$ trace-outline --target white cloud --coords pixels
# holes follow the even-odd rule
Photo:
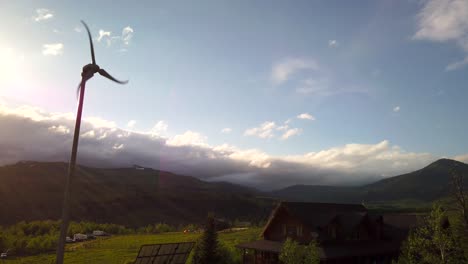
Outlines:
[[[298,58],[291,58],[283,60],[279,63],[275,64],[272,68],[271,77],[275,84],[280,84],[289,80],[293,74],[299,71],[304,70],[318,70],[318,64],[314,60],[310,60]]]
[[[54,43],[50,44],[44,44],[43,47],[42,54],[46,56],[49,55],[55,56],[64,54],[63,53],[64,45],[61,43]]]
[[[270,121],[265,122],[256,127],[248,129],[244,132],[244,136],[255,136],[264,139],[268,139],[276,137],[275,131],[281,131],[282,135],[278,138],[284,141],[290,137],[302,134],[302,129],[296,128],[290,128],[290,124],[291,120],[287,119],[282,125],[278,125],[274,122]],[[307,119],[314,118],[311,115],[305,114]],[[311,119],[309,120],[315,120]]]
[[[298,135],[302,133],[302,129],[296,128],[291,128],[293,129],[288,129],[281,137],[282,140],[285,140],[293,136],[294,136]]]
[[[393,112],[399,112],[400,110],[400,106],[396,106],[393,108]]]
[[[49,126],[48,130],[55,133],[62,134],[68,134],[70,133],[70,129],[67,127],[63,125],[57,125],[59,126],[54,125],[50,127]]]
[[[75,32],[80,33],[83,31],[82,27],[80,26],[75,26],[74,29]]]
[[[311,121],[315,120],[315,117],[307,113],[304,113],[300,114],[296,117],[299,119],[308,120],[313,120]]]
[[[251,128],[246,130],[244,133],[245,136],[255,136],[261,138],[272,138],[274,137],[274,133],[273,133],[276,126],[275,122],[268,121],[263,123],[258,127]]]
[[[309,79],[302,80],[300,83],[298,88],[296,88],[296,92],[300,94],[306,94],[325,95],[329,95],[334,94],[332,93],[337,91],[332,91],[328,88],[329,84],[328,85],[328,80],[324,78],[319,79],[307,78]]]
[[[465,66],[468,64],[468,56],[463,59],[464,60],[454,62],[446,66],[445,70],[447,71],[451,71],[456,70]]]
[[[430,0],[425,2],[424,6],[418,15],[418,27],[416,32],[413,36],[413,39],[420,40],[426,40],[438,42],[447,42],[452,41],[461,47],[464,51],[468,53],[468,1],[464,0]],[[454,70],[460,68],[468,63],[464,60],[464,61],[452,63],[446,67],[446,71]]]
[[[118,150],[123,149],[124,145],[125,144],[114,144],[113,149]]]
[[[52,11],[48,9],[44,8],[38,8],[40,9],[36,9],[36,15],[32,18],[37,22],[38,22],[50,19],[54,17],[54,15]]]
[[[168,127],[168,123],[166,121],[162,120],[160,120],[154,125],[150,132],[151,134],[156,135],[161,135],[167,132]]]
[[[410,170],[421,167],[435,159],[430,153],[417,153],[407,152],[403,150],[398,146],[391,146],[389,142],[385,140],[375,144],[348,144],[340,147],[336,147],[316,152],[312,152],[297,156],[290,156],[285,159],[298,162],[304,162],[311,165],[321,165],[326,168],[336,168],[342,170],[359,171],[362,173],[368,173],[372,171],[378,171],[385,175],[395,175],[401,173],[403,168]]]
[[[104,29],[100,29],[99,31],[99,35],[97,39],[98,42],[102,42],[100,41],[105,38],[109,41],[110,41],[110,37],[112,33],[113,32],[102,30]]]
[[[87,132],[81,134],[80,136],[84,138],[95,138],[96,136],[96,132],[93,130],[90,130],[86,131]],[[105,139],[105,136],[104,137]]]
[[[130,44],[133,38],[134,33],[134,29],[129,26],[126,27],[122,29],[122,34],[117,36],[113,35],[111,31],[106,31],[102,29],[99,30],[99,34],[96,41],[100,42],[105,40],[107,47],[109,47],[115,43],[120,43],[121,47],[117,50],[120,52],[126,52],[127,48]],[[82,31],[77,31],[78,28],[76,28],[75,31],[80,32]]]
[[[207,146],[206,142],[207,138],[199,133],[195,132],[189,130],[184,133],[183,134],[174,136],[172,139],[167,140],[166,144],[173,146],[188,146],[192,145],[199,146]]]
[[[466,163],[468,164],[468,154],[463,154],[465,155],[460,155],[453,157],[453,159],[461,162]]]
[[[413,37],[415,39],[419,39],[437,41],[441,42],[453,40],[459,41],[466,38],[468,29],[468,2],[464,0],[430,0],[425,2],[424,6],[418,15],[418,27],[417,31]]]
[[[338,47],[339,45],[338,41],[336,40],[329,40],[328,42],[328,46],[334,48]]]
[[[131,120],[127,123],[127,127],[130,128],[134,128],[134,127],[136,124],[136,120]]]
[[[142,133],[124,130],[114,126],[115,122],[98,118],[85,118],[82,123],[79,156],[79,162],[84,165],[106,167],[120,167],[135,164],[185,175],[190,175],[205,179],[225,179],[266,189],[282,187],[293,184],[303,184],[340,185],[365,183],[378,179],[375,175],[383,175],[392,176],[422,168],[439,157],[427,153],[408,152],[385,140],[372,144],[348,144],[302,154],[283,156],[273,156],[259,149],[242,149],[226,144],[211,147],[207,142],[207,138],[199,133],[191,131],[169,138],[156,137],[148,133]],[[23,160],[52,161],[67,161],[70,151],[75,114],[71,113],[50,113],[34,107],[10,107],[0,104],[0,122],[3,126],[0,130],[0,165],[8,164]],[[466,162],[468,155],[460,155],[455,158]],[[248,175],[240,181],[232,175]],[[262,127],[276,127],[270,123]]]
[[[232,131],[232,129],[230,128],[223,128],[221,131],[221,133],[228,134],[226,133],[231,133]]]
[[[115,122],[111,121],[98,117],[85,117],[84,119],[91,124],[92,124],[93,127],[98,128],[110,128],[114,129],[118,126],[117,125]]]
[[[276,130],[283,131],[287,130],[289,127],[288,123],[286,123],[280,126],[278,126],[277,125]]]
[[[121,37],[124,45],[128,46],[129,45],[131,40],[133,37],[134,30],[129,25],[122,30],[122,35]]]

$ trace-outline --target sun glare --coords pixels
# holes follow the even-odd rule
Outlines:
[[[25,59],[24,54],[21,53],[12,48],[8,47],[0,47],[0,83],[2,87],[7,84],[11,84],[23,81],[19,77],[24,74],[24,69]]]

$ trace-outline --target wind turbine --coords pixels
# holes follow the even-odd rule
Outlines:
[[[76,161],[82,113],[86,82],[90,79],[97,73],[111,80],[120,84],[125,84],[129,81],[120,81],[116,79],[96,64],[93,43],[89,28],[85,22],[81,21],[87,31],[90,44],[92,63],[88,64],[83,67],[81,75],[82,77],[81,81],[77,89],[77,93],[79,93],[79,101],[75,126],[73,142],[71,156],[65,186],[64,198],[62,212],[62,220],[59,240],[56,259],[56,264],[63,264],[66,235],[68,230],[69,222],[70,192],[70,184],[74,174],[75,170]]]

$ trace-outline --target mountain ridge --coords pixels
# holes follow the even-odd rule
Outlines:
[[[450,175],[451,170],[456,170],[464,175],[468,175],[468,165],[458,161],[447,159],[440,159],[421,169],[411,172],[387,178],[371,183],[365,185],[348,187],[344,186],[302,185],[295,185],[272,191],[272,195],[282,199],[312,201],[340,202],[345,203],[359,203],[367,201],[389,201],[409,199],[414,199],[424,201],[432,201],[447,195],[450,190]],[[424,188],[420,188],[422,183],[424,183]]]
[[[201,223],[209,212],[213,212],[220,217],[230,218],[253,219],[260,218],[263,211],[266,215],[269,206],[265,201],[257,199],[259,192],[251,188],[223,182],[209,183],[191,176],[177,175],[169,172],[150,169],[122,168],[94,168],[83,166],[77,166],[75,176],[72,180],[71,218],[75,220],[88,220],[98,222],[109,222],[134,226],[139,226],[159,222],[166,222],[174,224],[193,223]],[[9,213],[0,215],[0,224],[9,224],[24,220],[59,219],[61,210],[64,186],[68,165],[62,162],[34,162],[28,161],[0,167],[0,211]]]
[[[399,200],[416,200],[429,202],[447,195],[450,190],[450,173],[453,169],[468,176],[468,165],[454,160],[441,159],[419,170],[385,179],[367,185],[348,187],[341,186],[296,185],[269,192],[262,192],[253,188],[226,182],[209,182],[190,176],[180,175],[138,166],[123,168],[95,168],[77,165],[76,175],[72,180],[71,216],[73,220],[87,220],[97,222],[109,222],[131,226],[140,226],[152,223],[163,222],[174,224],[201,223],[209,212],[214,212],[217,216],[232,220],[236,219],[260,222],[265,219],[277,200],[336,203],[385,202]],[[64,185],[68,164],[61,162],[45,162],[23,161],[15,164],[0,166],[0,224],[10,224],[20,221],[59,219],[61,213]]]

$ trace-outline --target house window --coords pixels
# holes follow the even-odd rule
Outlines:
[[[294,225],[288,225],[287,228],[287,235],[290,236],[295,236],[297,231],[296,228],[296,226]]]
[[[334,239],[336,239],[336,228],[332,226],[328,227],[328,232],[330,236]]]
[[[297,227],[296,225],[296,233],[298,237],[301,237],[303,234],[302,225],[298,225]]]

